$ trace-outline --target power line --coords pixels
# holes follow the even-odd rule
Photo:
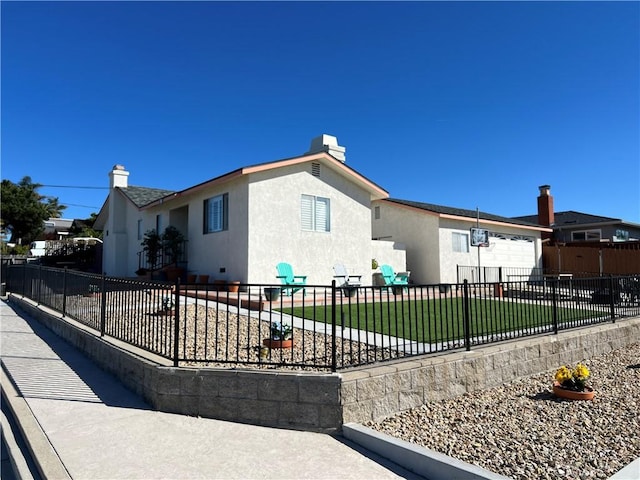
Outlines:
[[[42,187],[61,188],[66,188],[87,189],[102,189],[107,190],[110,188],[108,187],[104,187],[84,186],[79,186],[59,185],[41,185]]]
[[[74,204],[66,203],[61,204],[65,206],[70,206],[88,208],[94,209],[98,209],[101,207],[90,206]]]

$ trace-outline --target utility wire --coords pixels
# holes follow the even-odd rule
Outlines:
[[[104,187],[84,186],[79,186],[59,185],[40,185],[43,187],[62,188],[66,188],[87,189],[104,189],[108,191],[109,187]]]

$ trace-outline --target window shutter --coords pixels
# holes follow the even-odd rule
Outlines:
[[[322,231],[329,232],[329,199],[326,198],[316,197],[315,214],[316,219],[315,226],[315,231]]]
[[[302,195],[301,200],[301,225],[303,230],[313,230],[313,197],[308,195]]]
[[[228,193],[224,193],[221,199],[222,201],[222,209],[221,213],[222,215],[222,219],[221,226],[222,230],[228,230]]]

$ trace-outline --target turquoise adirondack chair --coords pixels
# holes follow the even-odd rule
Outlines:
[[[306,295],[306,291],[304,287],[306,283],[307,276],[294,275],[292,267],[289,263],[280,262],[276,267],[278,273],[277,278],[281,280],[282,284],[289,288],[282,288],[283,295],[287,296],[291,296],[297,291],[302,289],[304,295]]]
[[[388,265],[381,265],[380,268],[381,273],[387,287],[402,286],[408,285],[409,276],[405,273],[395,273],[392,267]],[[403,287],[403,291],[407,289]],[[394,291],[395,294],[395,288]]]

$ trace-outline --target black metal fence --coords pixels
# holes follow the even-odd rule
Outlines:
[[[463,283],[465,280],[470,283],[516,282],[526,281],[531,282],[536,282],[541,281],[544,277],[542,268],[532,267],[525,268],[523,267],[512,267],[474,266],[457,265],[457,283]]]
[[[15,265],[7,268],[7,291],[27,297],[93,329],[102,336],[109,336],[168,359],[176,365],[222,366],[251,365],[257,368],[284,367],[313,370],[335,370],[404,357],[465,348],[512,339],[640,315],[640,276],[600,277],[587,279],[547,278],[540,282],[522,281],[428,285],[339,287],[335,285],[309,285],[293,294],[279,285],[255,285],[225,286],[210,284],[187,284],[121,279],[41,266]]]

